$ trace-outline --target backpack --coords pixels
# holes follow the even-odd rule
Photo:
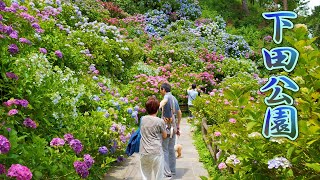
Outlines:
[[[141,134],[140,131],[140,126],[131,136],[127,146],[126,148],[126,152],[125,153],[129,156],[130,156],[134,153],[137,152],[138,154],[140,145]]]

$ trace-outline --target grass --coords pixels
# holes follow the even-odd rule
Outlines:
[[[193,135],[194,143],[195,146],[198,152],[200,161],[201,162],[205,165],[204,166],[207,170],[210,177],[219,177],[220,172],[217,170],[217,166],[215,162],[206,146],[205,142],[203,141],[201,132],[199,131],[195,131]]]

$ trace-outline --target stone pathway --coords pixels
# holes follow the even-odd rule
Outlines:
[[[176,175],[171,179],[182,180],[201,180],[200,176],[208,177],[207,170],[203,166],[203,165],[199,160],[199,156],[197,151],[193,143],[192,134],[190,131],[190,125],[186,122],[187,118],[183,118],[180,127],[181,131],[181,135],[177,142],[183,146],[182,153],[182,157],[177,160],[177,164],[176,166],[177,170]],[[109,171],[108,171],[106,175],[105,180],[140,180],[142,179],[140,171],[139,158],[139,154],[134,153],[131,157],[130,156],[127,160],[122,166],[115,167]]]

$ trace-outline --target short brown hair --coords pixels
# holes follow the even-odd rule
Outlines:
[[[145,105],[147,113],[149,114],[153,114],[157,113],[158,109],[159,109],[160,103],[155,97],[149,97]]]

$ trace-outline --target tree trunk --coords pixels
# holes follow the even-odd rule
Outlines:
[[[242,7],[246,14],[247,15],[249,15],[249,11],[248,7],[247,0],[242,0]]]
[[[289,10],[288,9],[288,1],[287,0],[283,0],[283,6],[285,11]]]
[[[274,11],[277,11],[278,9],[279,0],[273,0],[274,4]]]

